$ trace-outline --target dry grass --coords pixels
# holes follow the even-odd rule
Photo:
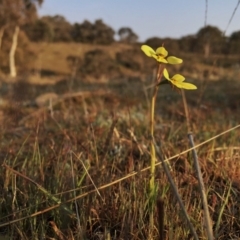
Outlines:
[[[125,44],[115,43],[109,46],[97,45],[86,44],[76,43],[31,43],[31,47],[37,55],[36,61],[32,63],[29,67],[40,71],[43,70],[55,73],[59,75],[70,75],[72,70],[69,67],[67,63],[67,57],[70,56],[78,57],[82,59],[85,53],[92,50],[99,49],[103,50],[109,53],[109,55],[114,59],[116,52],[122,51],[122,50],[131,48],[131,46]]]
[[[148,98],[141,82],[120,82],[104,85],[101,94],[94,92],[87,94],[78,94],[66,96],[49,108],[38,110],[15,105],[1,107],[1,161],[0,178],[1,196],[0,221],[1,237],[8,239],[147,239],[149,206],[148,199],[149,168],[150,161],[148,123]],[[239,141],[240,137],[239,130],[235,130],[216,139],[198,148],[200,163],[203,170],[215,235],[219,239],[238,239],[240,235],[239,200],[240,188]],[[196,144],[200,143],[230,128],[239,124],[239,108],[238,91],[240,83],[235,81],[203,82],[197,81],[198,91],[186,93],[190,110],[190,116],[193,126]],[[164,85],[159,91],[159,95],[156,112],[156,127],[155,136],[158,143],[160,135],[165,157],[171,157],[189,148],[184,112],[180,95]],[[170,160],[171,172],[200,239],[205,235],[202,219],[202,208],[196,178],[192,166],[192,157],[190,152]],[[159,197],[163,198],[165,215],[164,232],[166,239],[191,239],[191,235],[160,164],[158,164],[156,178]],[[153,239],[159,239],[157,207],[155,217],[155,228],[151,234]]]
[[[82,61],[86,52],[98,49],[102,50],[107,53],[112,60],[116,62],[116,53],[122,52],[129,49],[134,49],[137,51],[133,59],[140,63],[141,67],[138,71],[120,66],[122,74],[125,76],[141,77],[146,76],[146,71],[155,66],[149,59],[141,59],[142,54],[138,45],[130,45],[119,43],[115,43],[109,46],[74,43],[30,43],[32,51],[35,52],[36,56],[35,61],[31,61],[27,68],[35,73],[34,75],[30,75],[29,82],[37,84],[41,82],[52,84],[59,81],[63,78],[71,76],[75,67],[81,68],[78,62],[76,66],[72,66],[67,59],[69,56],[78,58]],[[240,78],[240,72],[237,64],[239,61],[239,57],[230,55],[226,56],[218,55],[211,55],[207,60],[201,55],[190,53],[181,52],[173,54],[184,59],[184,65],[174,66],[175,71],[179,71],[188,78],[195,79],[206,79],[211,80],[226,79],[235,80]],[[108,82],[112,77],[105,74],[96,81]],[[89,76],[88,80],[94,81]],[[86,76],[82,80],[86,80]],[[171,66],[168,67],[171,71]]]

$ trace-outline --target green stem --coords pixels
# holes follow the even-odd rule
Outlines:
[[[155,108],[156,100],[157,96],[158,86],[155,86],[154,89],[154,91],[151,102],[151,106],[150,123],[150,130],[151,144],[150,148],[151,147],[150,151],[151,155],[151,165],[150,172],[151,176],[150,181],[150,186],[151,198],[154,193],[155,181],[154,177],[155,173],[155,168],[156,154],[155,147],[153,142],[154,136],[154,128],[155,124],[154,120],[155,112]]]
[[[160,82],[163,72],[163,68],[159,65],[153,93],[151,101],[150,118],[150,135],[151,139],[150,146],[151,162],[150,169],[150,178],[149,187],[150,193],[149,197],[150,203],[150,228],[153,229],[154,221],[153,215],[155,190],[156,190],[155,183],[155,172],[156,156],[156,152],[154,144],[154,129],[155,123],[154,119],[155,115],[155,108],[157,96],[157,94],[159,87],[158,83]]]

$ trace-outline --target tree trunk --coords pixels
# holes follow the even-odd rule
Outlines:
[[[205,58],[209,58],[210,52],[210,44],[208,41],[206,44],[205,42],[204,49],[204,56]]]
[[[1,51],[2,41],[5,29],[4,25],[3,27],[0,28],[0,49]]]
[[[17,46],[18,41],[19,27],[20,26],[16,26],[14,31],[13,36],[12,44],[9,55],[9,59],[10,75],[12,77],[16,77],[17,75],[15,63],[15,54]]]

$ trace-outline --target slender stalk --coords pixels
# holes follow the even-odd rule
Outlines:
[[[151,159],[150,170],[150,177],[149,188],[150,212],[149,219],[150,225],[150,229],[153,229],[154,223],[153,208],[154,210],[154,201],[156,189],[155,182],[155,171],[156,157],[156,153],[154,143],[154,129],[155,123],[154,119],[155,113],[155,108],[157,96],[157,94],[159,87],[158,83],[159,83],[162,77],[163,72],[163,68],[159,63],[155,84],[151,101],[150,118],[150,139],[151,137],[150,148]]]
[[[83,237],[82,231],[82,227],[80,221],[79,207],[77,202],[76,200],[74,201],[75,205],[76,217],[77,221],[78,231],[78,237]],[[74,192],[73,190],[74,197],[78,196],[76,194],[75,188],[76,190],[75,175],[74,169],[73,164],[74,166],[73,162],[72,149],[69,154],[70,154],[71,169],[72,175],[72,180],[73,186]]]
[[[164,204],[164,200],[161,198],[159,198],[157,202],[158,218],[158,222],[159,236],[159,240],[164,240],[164,206],[165,208]]]
[[[231,181],[229,187],[224,190],[228,189],[228,191],[226,195],[227,196],[223,196],[223,203],[220,210],[218,218],[216,223],[215,232],[215,236],[217,240],[218,236],[218,232],[220,227],[220,225],[224,211],[225,207],[226,207],[229,201],[229,199],[232,189],[232,183]]]
[[[213,231],[211,217],[210,217],[208,205],[205,187],[204,184],[200,166],[199,164],[198,157],[197,153],[195,148],[192,150],[193,154],[194,164],[197,175],[198,182],[199,186],[200,193],[202,200],[205,218],[206,231],[207,231],[208,240],[212,240],[214,239],[213,235]],[[190,146],[193,147],[195,146],[192,133],[188,133],[188,137],[190,142]]]
[[[213,235],[213,231],[211,218],[209,212],[208,204],[207,199],[206,192],[204,184],[201,170],[200,165],[198,160],[198,156],[195,148],[193,148],[192,152],[193,152],[194,165],[197,175],[198,182],[199,186],[200,193],[203,205],[205,221],[206,228],[207,234],[209,240],[213,240],[214,239]],[[185,95],[184,90],[182,90],[182,96],[185,113],[187,123],[188,133],[188,137],[190,144],[191,147],[194,147],[196,147],[195,146],[192,133],[191,130],[189,114],[187,103]]]
[[[162,77],[163,71],[163,67],[159,64],[157,75],[156,79],[153,93],[151,101],[150,124],[150,129],[151,145],[150,143],[151,162],[150,175],[151,173],[150,184],[150,188],[151,194],[155,187],[155,179],[154,181],[155,167],[156,155],[154,143],[153,141],[154,137],[154,131],[155,123],[154,119],[155,115],[155,108],[158,90],[159,88],[158,82],[159,83]]]
[[[154,143],[157,155],[161,162],[165,173],[168,179],[168,181],[170,184],[180,206],[185,217],[191,232],[195,240],[199,240],[198,236],[191,222],[184,205],[180,195],[179,194],[177,188],[171,175],[165,160],[162,153],[161,146],[159,148],[156,144],[154,140]]]
[[[154,131],[155,121],[154,123],[155,108],[156,100],[157,96],[158,86],[155,86],[154,89],[154,91],[151,102],[151,107],[150,124],[150,133],[151,141],[150,150],[151,156],[150,175],[151,173],[150,182],[150,186],[151,196],[153,193],[153,191],[155,187],[155,181],[154,176],[155,172],[155,168],[156,154],[154,145],[153,141],[154,135]]]
[[[185,93],[183,89],[181,89],[181,91],[183,103],[185,114],[187,126],[188,133],[191,132],[191,128],[190,121],[189,113],[186,99]]]

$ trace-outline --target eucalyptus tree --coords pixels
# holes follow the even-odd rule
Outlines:
[[[135,33],[134,32],[131,28],[127,27],[122,27],[118,30],[118,34],[120,38],[120,42],[130,43],[134,43],[137,42],[138,38],[137,34]]]
[[[236,31],[232,33],[229,38],[228,45],[228,53],[233,54],[240,55],[240,31]]]
[[[17,47],[18,41],[18,37],[21,26],[26,23],[32,21],[37,18],[37,9],[43,2],[43,0],[0,0],[0,43],[5,31],[7,30],[11,32],[12,32],[12,42],[9,54],[9,60],[10,76],[15,77],[17,75],[15,63],[15,55]]]
[[[221,53],[222,49],[222,45],[224,41],[224,38],[222,33],[221,30],[216,27],[212,26],[209,25],[209,26],[204,27],[199,30],[196,35],[196,43],[195,50],[202,51],[204,52],[204,56],[207,58],[212,53]]]

